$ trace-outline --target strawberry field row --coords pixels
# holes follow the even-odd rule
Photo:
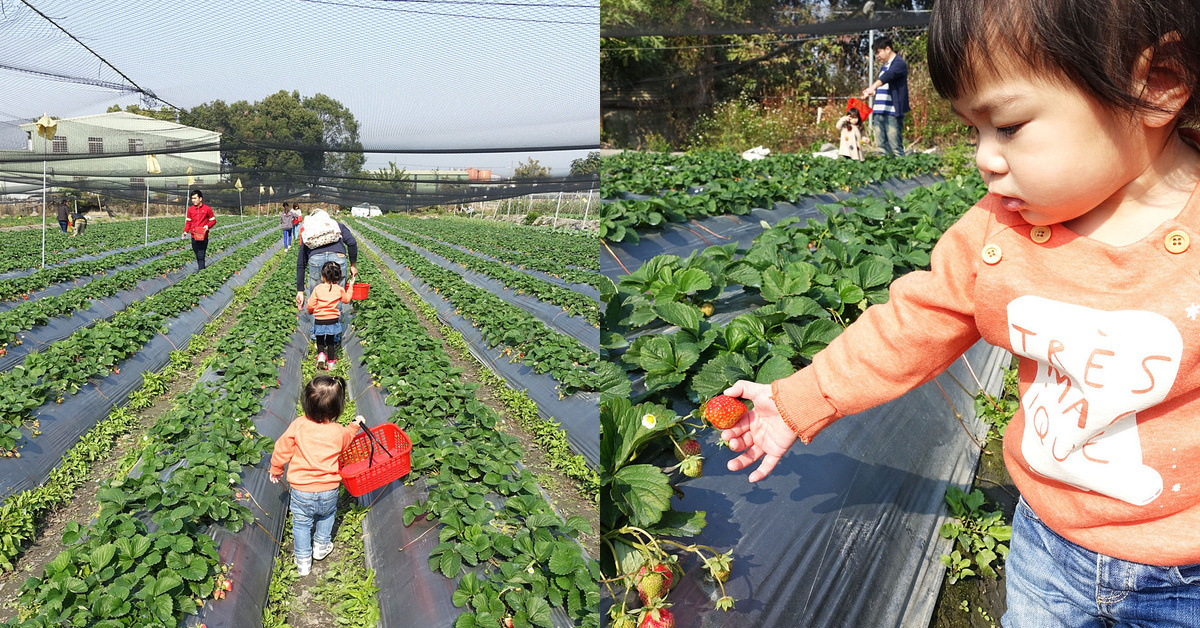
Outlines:
[[[573,267],[572,265],[596,268],[590,261],[598,256],[600,244],[591,241],[584,253],[588,255],[587,261],[570,255],[560,256],[545,252],[555,243],[545,239],[540,247],[527,252],[515,251],[500,244],[504,243],[513,246],[501,231],[492,232],[484,221],[446,220],[423,220],[389,216],[387,222],[394,222],[403,229],[431,237],[515,265],[541,271],[574,283],[590,285],[602,291],[607,284],[607,279],[598,273]],[[536,231],[528,236],[536,240],[544,232]],[[554,257],[564,257],[566,261],[560,261]]]
[[[34,409],[53,398],[61,401],[64,394],[74,394],[92,376],[110,371],[121,361],[134,354],[160,330],[165,319],[195,307],[201,298],[215,291],[250,260],[278,243],[274,238],[261,237],[257,241],[235,252],[215,264],[144,300],[133,304],[109,320],[100,321],[48,346],[44,351],[28,355],[23,363],[0,376],[0,449],[11,451],[22,434],[20,430]]]
[[[597,354],[574,338],[552,331],[541,321],[517,307],[505,302],[495,295],[469,284],[457,274],[434,264],[404,245],[385,238],[379,238],[378,247],[409,268],[413,274],[429,285],[456,307],[461,314],[479,328],[489,346],[506,345],[516,352],[516,359],[531,367],[537,373],[550,373],[559,384],[564,394],[569,394],[577,390],[594,390],[599,382],[591,369],[598,360]]]
[[[65,260],[91,254],[101,254],[109,250],[142,245],[145,241],[147,225],[145,221],[127,221],[98,223],[92,225],[81,235],[74,237],[60,231],[54,215],[49,215],[45,232],[46,264],[58,264]],[[42,250],[42,230],[38,228],[0,232],[0,249],[6,252],[4,259],[0,259],[0,273],[40,266]],[[167,231],[172,229],[176,238],[182,231],[180,218],[155,218],[149,221],[149,235],[151,241],[163,240],[173,235]]]
[[[32,292],[51,285],[103,272],[122,265],[139,263],[146,259],[186,248],[190,249],[190,240],[175,239],[169,242],[124,252],[116,253],[98,259],[75,262],[59,266],[48,267],[25,276],[0,281],[0,300],[12,299],[20,295],[27,295]],[[263,222],[247,223],[246,228],[237,228],[238,232],[256,228],[261,229]]]
[[[557,305],[570,315],[582,317],[594,326],[598,326],[599,308],[596,302],[584,295],[536,278],[516,270],[505,264],[484,259],[461,251],[426,237],[409,233],[385,221],[371,224],[405,241],[434,253],[461,266],[478,272],[498,280],[506,287],[521,294],[528,293],[543,302]]]
[[[13,568],[13,560],[36,536],[38,522],[44,514],[72,499],[75,490],[93,478],[90,472],[93,463],[109,453],[117,438],[138,424],[138,417],[129,411],[148,408],[156,398],[167,390],[167,383],[188,374],[189,358],[196,355],[210,343],[206,333],[192,336],[185,349],[172,351],[169,364],[159,373],[143,372],[143,386],[130,394],[127,407],[115,407],[107,417],[87,432],[63,455],[59,464],[47,474],[45,482],[40,486],[8,496],[0,507],[0,567],[9,570]],[[234,301],[246,299],[241,295]]]
[[[46,232],[46,265],[50,266],[87,255],[102,255],[111,250],[143,246],[146,238],[146,222],[137,220],[107,222],[90,225],[84,233],[75,237],[62,233],[54,220],[50,220]],[[21,269],[38,268],[41,264],[41,229],[0,232],[0,250],[5,251],[5,256],[0,259],[0,273]],[[178,240],[182,230],[182,217],[158,217],[149,220],[149,242],[157,244],[164,244],[163,240],[171,239]],[[222,225],[213,230],[214,235],[238,224]]]
[[[698,554],[703,569],[722,591],[717,608],[731,608],[734,601],[723,593],[723,578],[728,577],[732,554],[669,540],[698,536],[705,526],[705,512],[676,512],[671,506],[676,487],[701,474],[700,466],[686,467],[687,459],[702,460],[696,440],[705,428],[697,410],[681,417],[675,409],[698,405],[740,379],[766,383],[793,374],[870,305],[887,300],[887,288],[895,277],[928,265],[933,243],[986,191],[978,176],[917,189],[903,198],[861,198],[822,208],[826,221],[786,219],[764,230],[746,250],[733,245],[715,246],[688,257],[658,256],[620,280],[602,323],[602,344],[629,374],[623,393],[605,394],[601,404],[601,444],[605,462],[602,498],[614,507],[602,510],[603,541],[601,562],[606,574],[626,589],[624,595],[614,592],[614,616],[633,614],[630,592],[640,581],[639,570],[662,568],[679,575],[678,554]]]
[[[409,525],[418,517],[436,518],[440,524],[439,543],[430,554],[429,567],[450,579],[462,575],[452,601],[469,609],[455,621],[455,628],[502,625],[506,617],[516,627],[552,627],[551,606],[564,608],[571,619],[585,626],[598,626],[599,590],[594,580],[595,563],[585,559],[573,537],[590,528],[580,516],[564,522],[544,499],[532,475],[518,467],[520,447],[516,439],[495,430],[499,417],[474,396],[478,385],[463,381],[438,342],[428,336],[417,318],[390,289],[377,296],[373,288],[371,297],[356,307],[355,328],[363,346],[365,367],[388,394],[387,403],[399,409],[391,419],[403,428],[415,444],[411,460],[412,473],[423,476],[429,488],[428,500],[404,508],[404,524]],[[387,286],[373,266],[360,269],[371,286]]]
[[[162,258],[97,279],[58,295],[48,296],[28,301],[6,311],[0,312],[0,346],[13,341],[18,333],[46,323],[52,318],[65,315],[89,307],[92,300],[111,296],[122,290],[134,288],[142,280],[177,270],[190,262],[195,261],[191,250],[168,254]],[[249,230],[237,230],[213,238],[208,247],[208,260],[213,263],[217,255],[230,248],[241,244],[247,235],[258,235]]]
[[[135,473],[109,482],[96,494],[101,510],[87,530],[70,523],[62,538],[66,549],[47,565],[42,576],[29,578],[22,586],[20,616],[8,626],[35,627],[87,625],[99,628],[175,626],[213,595],[221,573],[215,542],[206,532],[213,525],[236,531],[254,518],[249,509],[234,498],[242,469],[258,463],[272,442],[255,434],[251,418],[259,409],[264,388],[278,384],[275,357],[294,329],[295,315],[288,298],[293,289],[294,271],[281,263],[239,317],[239,322],[221,342],[213,368],[222,375],[218,383],[201,383],[178,396],[175,408],[161,416],[147,434]]]
[[[437,224],[448,225],[444,228],[472,232],[475,240],[488,243],[495,247],[533,258],[551,259],[566,264],[597,271],[598,238],[590,232],[556,231],[546,227],[535,227],[488,220],[459,218],[415,219],[387,216],[384,221],[395,221],[405,225],[420,224],[432,229]]]
[[[593,502],[598,502],[599,477],[582,455],[572,452],[565,432],[559,422],[543,420],[539,413],[538,405],[525,391],[512,389],[504,379],[489,368],[482,368],[479,373],[482,384],[491,387],[492,391],[505,405],[509,413],[528,432],[532,435],[544,454],[549,466],[575,481],[577,489],[582,496]],[[447,346],[457,350],[464,360],[475,360],[463,335],[448,325],[442,324],[441,330]],[[406,284],[401,283],[401,288],[409,291],[410,297],[427,320],[438,321],[436,310],[425,302]]]
[[[836,190],[844,190],[893,177],[906,177],[935,170],[941,164],[938,156],[921,154],[862,162],[797,155],[780,155],[750,162],[735,155],[722,153],[702,153],[678,158],[683,166],[671,168],[660,162],[678,159],[643,153],[623,153],[606,159],[605,191],[611,197],[627,192],[654,194],[653,198],[642,200],[625,199],[606,202],[600,210],[601,236],[612,242],[638,242],[637,229],[659,227],[666,223],[680,223],[696,217],[748,213],[755,208],[772,208],[776,202],[791,202],[804,195]],[[686,188],[696,185],[704,186],[695,193]],[[705,163],[720,164],[709,167]]]

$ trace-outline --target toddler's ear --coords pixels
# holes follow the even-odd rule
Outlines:
[[[1143,120],[1148,126],[1159,127],[1171,124],[1192,95],[1195,86],[1178,62],[1174,49],[1182,45],[1177,33],[1171,33],[1161,39],[1157,46],[1144,50],[1135,65],[1133,77],[1135,90],[1140,90],[1143,101],[1157,109],[1143,113]]]

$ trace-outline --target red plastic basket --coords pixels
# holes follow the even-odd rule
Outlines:
[[[368,297],[370,284],[365,283],[355,283],[352,289],[351,300],[363,300]]]
[[[339,455],[339,473],[348,492],[353,496],[357,497],[381,487],[407,474],[410,470],[411,439],[393,423],[384,423],[356,435],[348,448]]]

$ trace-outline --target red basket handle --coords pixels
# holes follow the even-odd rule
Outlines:
[[[361,429],[363,429],[372,443],[372,446],[369,454],[368,467],[373,466],[373,458],[376,444],[391,458],[395,457],[388,451],[387,447],[380,443],[370,429],[363,425]]]

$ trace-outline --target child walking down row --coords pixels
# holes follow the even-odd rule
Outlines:
[[[339,456],[350,444],[365,419],[358,415],[350,425],[344,427],[335,422],[344,410],[346,398],[345,380],[341,377],[317,376],[304,389],[301,400],[304,415],[294,420],[276,443],[271,459],[270,481],[278,484],[286,464],[290,491],[290,508],[293,520],[294,560],[301,576],[309,574],[313,560],[323,560],[333,550],[332,533],[341,481],[338,463]]]
[[[317,347],[317,369],[332,369],[336,364],[338,347],[342,330],[340,319],[340,303],[350,303],[354,279],[351,278],[348,289],[342,287],[342,275],[340,266],[334,262],[326,262],[321,268],[321,283],[315,287],[305,309],[314,316],[314,331]]]
[[[748,480],[763,480],[798,439],[807,443],[833,421],[888,401],[932,379],[981,338],[1018,356],[1020,407],[1006,430],[1003,446],[1006,465],[1019,492],[1006,568],[1005,627],[1200,626],[1200,304],[1200,133],[1186,128],[1200,119],[1200,16],[1194,0],[939,0],[933,5],[928,34],[928,63],[933,83],[964,123],[978,131],[975,160],[989,193],[944,234],[931,255],[931,270],[910,273],[893,282],[887,302],[870,308],[803,369],[769,385],[740,380],[725,393],[754,401],[752,410],[721,435],[739,455],[727,464],[734,472],[762,459]]]

